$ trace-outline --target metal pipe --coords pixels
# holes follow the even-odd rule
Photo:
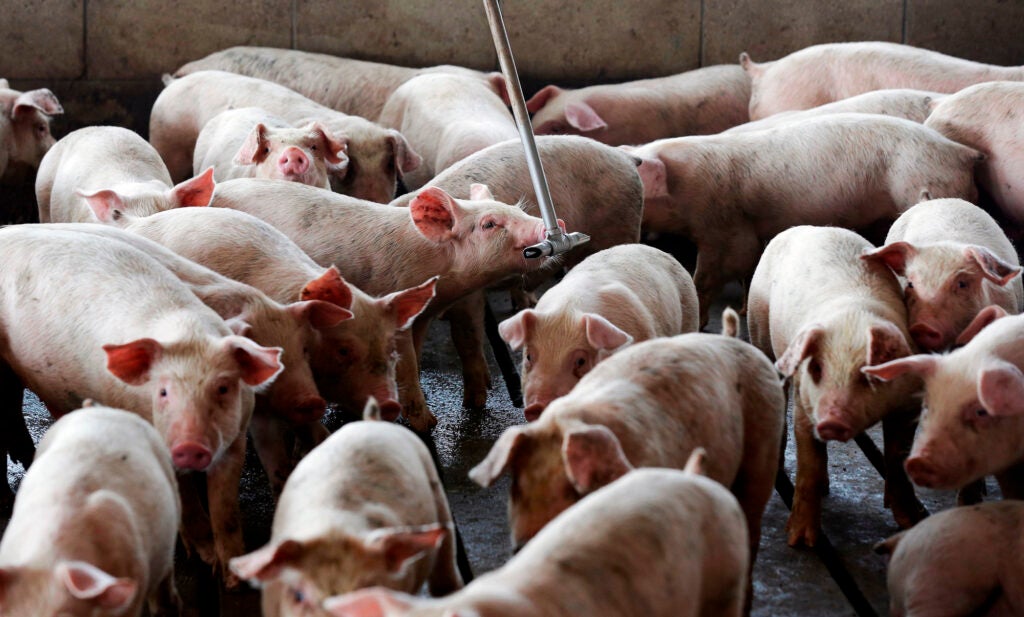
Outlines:
[[[488,20],[513,112],[524,148],[528,167],[546,230],[546,241],[524,249],[524,256],[529,259],[555,255],[566,252],[590,239],[588,235],[577,232],[566,234],[559,227],[549,189],[537,149],[531,123],[498,1],[499,0],[483,0]]]

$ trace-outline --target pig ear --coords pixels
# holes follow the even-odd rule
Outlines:
[[[262,123],[257,123],[249,133],[242,145],[237,152],[233,162],[240,165],[253,165],[259,163],[265,159],[270,151],[264,151],[267,139],[266,135],[267,127]]]
[[[333,327],[353,317],[353,313],[332,303],[315,300],[295,303],[288,305],[286,310],[300,321],[307,321],[314,329],[321,330]]]
[[[418,169],[422,163],[422,158],[410,145],[404,136],[400,133],[392,129],[389,132],[395,158],[395,164],[400,173],[404,174]]]
[[[77,561],[62,562],[57,569],[57,574],[62,580],[69,593],[77,599],[88,600],[102,609],[117,610],[126,608],[132,601],[138,591],[138,583],[129,578],[116,578],[88,563]]]
[[[989,413],[995,416],[1011,416],[1024,415],[1024,375],[1017,366],[1004,361],[999,361],[980,371],[978,378],[978,395],[981,403]]]
[[[389,310],[394,312],[396,320],[397,330],[402,331],[411,327],[414,321],[426,308],[435,295],[436,287],[439,277],[435,276],[418,286],[388,295],[384,300]]]
[[[523,347],[530,335],[530,331],[536,323],[536,315],[534,310],[530,309],[526,309],[505,320],[498,325],[498,332],[502,339],[515,351]]]
[[[305,546],[297,541],[289,539],[275,544],[269,544],[255,551],[239,557],[232,558],[229,563],[231,571],[244,580],[264,582],[275,579],[279,576],[283,568],[295,563],[301,558],[305,551]]]
[[[975,260],[981,269],[983,276],[1000,286],[1004,286],[1021,273],[1021,266],[1010,263],[1000,258],[984,247],[971,245],[965,248],[964,252],[966,256]]]
[[[419,192],[409,205],[410,214],[415,225],[422,235],[433,242],[440,243],[450,240],[461,216],[461,208],[451,196],[443,190],[436,187],[427,187]]]
[[[616,436],[610,429],[602,425],[587,425],[569,430],[563,437],[562,456],[569,481],[580,495],[585,495],[612,482],[630,471],[633,467],[626,457]]]
[[[10,86],[8,80],[4,78],[0,78],[0,89],[10,89]]]
[[[336,136],[327,129],[318,123],[314,123],[310,129],[319,135],[324,152],[325,160],[334,172],[339,172],[346,169],[349,162],[348,149],[348,137],[344,136]]]
[[[528,436],[523,426],[512,426],[506,430],[493,445],[486,458],[469,472],[469,478],[484,488],[488,487],[507,470],[515,451],[523,445]]]
[[[928,377],[934,374],[941,356],[928,354],[920,354],[897,359],[875,366],[865,366],[860,369],[862,373],[878,378],[883,381],[890,381],[908,373],[918,375],[922,377]]]
[[[332,265],[319,277],[306,284],[300,293],[301,301],[318,300],[331,303],[344,309],[352,309],[353,294],[350,287],[343,278],[336,266]]]
[[[371,395],[367,400],[364,406],[362,419],[365,421],[382,421],[382,416],[379,404],[375,397]]]
[[[368,549],[382,553],[388,570],[393,573],[399,573],[403,571],[409,561],[439,546],[448,531],[440,523],[416,527],[407,527],[385,528],[376,530],[367,536],[364,543]]]
[[[778,358],[775,364],[777,369],[786,377],[792,376],[802,361],[814,353],[820,340],[824,333],[823,327],[819,325],[812,325],[801,331],[789,345],[782,356]]]
[[[499,72],[491,72],[486,77],[489,85],[502,100],[506,106],[511,106],[511,103],[507,87],[507,83],[503,74]]]
[[[650,199],[668,196],[667,183],[667,171],[664,163],[659,157],[645,157],[637,155],[630,150],[625,150],[632,154],[638,161],[637,170],[642,182],[644,199]]]
[[[129,385],[143,385],[148,379],[151,366],[160,359],[163,349],[159,342],[150,338],[144,338],[120,345],[104,345],[103,349],[107,356],[107,370]]]
[[[588,342],[596,349],[611,351],[618,349],[633,342],[633,337],[616,326],[600,315],[587,313],[582,316]]]
[[[268,385],[283,369],[280,359],[283,349],[279,347],[267,348],[258,345],[248,338],[235,335],[226,337],[223,344],[231,353],[239,368],[241,379],[250,386]]]
[[[873,325],[868,331],[868,340],[867,365],[877,365],[910,355],[912,352],[908,343],[902,332],[893,324],[888,322]]]
[[[866,251],[859,257],[865,261],[880,263],[888,267],[894,272],[900,276],[904,275],[907,262],[912,259],[917,255],[917,249],[912,245],[906,242],[899,241],[891,243],[877,249]]]
[[[566,118],[570,125],[582,132],[589,132],[607,128],[607,124],[600,116],[590,105],[583,101],[577,101],[566,104],[565,111]]]
[[[554,85],[548,85],[540,90],[526,102],[527,110],[532,114],[536,113],[546,105],[551,98],[563,92],[560,88]]]
[[[470,199],[474,201],[494,201],[495,199],[489,188],[486,184],[478,183],[472,183],[470,189]]]
[[[56,96],[48,89],[43,88],[22,93],[15,101],[11,113],[11,118],[14,119],[18,114],[30,110],[37,110],[49,116],[63,114],[64,111]]]
[[[178,207],[205,207],[209,205],[212,199],[216,184],[214,180],[214,169],[211,165],[202,173],[173,187],[170,193],[170,202]]]
[[[373,587],[326,599],[322,604],[323,609],[335,617],[388,617],[396,612],[407,611],[412,608],[416,600],[412,596],[382,587]]]
[[[99,222],[107,224],[118,224],[124,219],[124,207],[122,199],[115,191],[104,189],[88,193],[76,189],[75,193],[84,199],[95,217]]]
[[[695,475],[706,476],[706,450],[702,447],[696,447],[691,453],[683,470],[684,472]]]
[[[998,305],[990,305],[981,310],[972,321],[960,334],[954,343],[958,346],[966,345],[982,330],[993,322],[1004,317],[1008,316],[1007,311]]]

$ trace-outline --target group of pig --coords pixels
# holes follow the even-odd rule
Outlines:
[[[86,127],[54,141],[48,122],[62,107],[49,89],[19,92],[0,79],[0,178],[9,179],[34,171],[40,223],[0,229],[0,447],[28,466],[0,552],[0,611],[5,615],[141,615],[178,614],[172,557],[176,535],[218,571],[229,588],[246,579],[262,585],[264,615],[509,617],[513,615],[743,615],[753,602],[751,572],[785,437],[787,401],[792,404],[798,467],[788,543],[812,546],[819,540],[829,440],[847,441],[882,420],[885,440],[886,504],[905,531],[878,546],[893,554],[889,578],[893,615],[1024,613],[1024,589],[1015,578],[1024,512],[1013,500],[959,508],[928,518],[911,485],[962,490],[963,503],[977,501],[976,481],[995,473],[1006,498],[1023,496],[1024,299],[1014,238],[1024,227],[1024,69],[989,66],[887,42],[812,46],[775,61],[704,68],[669,77],[571,90],[547,85],[527,102],[561,226],[591,235],[591,241],[562,258],[527,260],[521,251],[546,237],[501,75],[451,66],[413,69],[288,50],[246,47],[216,52],[169,75],[151,114],[149,140],[117,126]],[[505,566],[466,585],[455,564],[455,531],[445,494],[427,449],[411,431],[387,422],[401,416],[419,433],[436,423],[418,382],[418,359],[431,321],[444,315],[463,365],[465,406],[484,407],[490,378],[482,347],[485,290],[509,289],[519,311],[498,325],[501,338],[521,353],[526,424],[509,428],[469,476],[483,487],[511,474],[509,518],[517,555]],[[238,487],[248,432],[278,500],[270,543],[246,555],[239,522]],[[716,295],[734,279],[744,284],[750,345],[739,339],[739,316],[727,309],[723,334],[702,334]],[[35,391],[57,421],[35,451],[21,414],[23,388]],[[698,248],[693,278],[670,254],[640,243],[641,232],[682,236]],[[364,416],[329,436],[320,421],[329,403]],[[569,273],[535,301],[531,290],[566,267]],[[1002,225],[977,205],[980,187]],[[435,600],[411,596],[427,581]]]

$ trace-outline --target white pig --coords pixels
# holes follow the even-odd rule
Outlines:
[[[867,92],[862,94],[805,110],[782,112],[754,121],[736,126],[724,132],[734,133],[771,128],[784,123],[797,122],[817,116],[838,113],[863,113],[884,115],[907,119],[917,123],[925,123],[936,102],[941,101],[946,95],[935,92],[910,89],[888,89]]]
[[[906,470],[916,485],[936,489],[960,488],[987,475],[995,474],[1006,498],[1024,499],[1024,483],[1021,479],[1024,461],[1024,394],[1024,315],[999,318],[1002,313],[996,306],[981,312],[975,320],[989,324],[983,328],[971,325],[967,329],[978,333],[965,346],[945,355],[917,355],[865,368],[864,373],[886,379],[896,379],[908,373],[922,377],[925,385],[924,406],[919,430],[906,463]]]
[[[209,563],[220,566],[244,550],[238,516],[238,488],[245,451],[245,429],[253,407],[253,388],[271,381],[282,369],[279,349],[267,349],[231,332],[227,324],[173,274],[145,253],[116,241],[39,227],[12,226],[0,230],[0,297],[0,323],[4,324],[0,356],[24,386],[34,391],[56,417],[79,407],[86,398],[135,412],[154,424],[169,449],[177,469],[206,471],[213,538],[196,539],[200,555]],[[20,384],[5,384],[4,397],[20,396]],[[227,586],[237,585],[237,580],[227,576]]]
[[[507,471],[513,478],[509,504],[509,519],[514,545],[524,544],[561,512],[620,475],[626,466],[682,468],[693,450],[700,446],[708,451],[708,477],[732,488],[746,516],[752,556],[756,555],[763,511],[773,488],[785,424],[785,402],[780,380],[770,361],[750,344],[719,335],[693,333],[637,343],[598,364],[565,396],[552,402],[537,421],[505,430],[485,459],[470,472],[471,479],[487,487]]]
[[[900,448],[913,437],[912,420],[920,406],[913,395],[919,384],[910,378],[888,385],[878,385],[860,372],[861,367],[911,355],[905,309],[899,284],[892,272],[881,264],[860,260],[861,253],[874,247],[855,233],[841,228],[801,226],[780,233],[767,246],[751,282],[748,298],[748,325],[751,342],[773,359],[781,373],[792,380],[794,431],[797,448],[797,469],[792,511],[787,526],[789,544],[813,546],[818,539],[821,519],[821,500],[828,485],[827,440],[847,441],[882,419],[885,425],[886,501],[900,526],[907,527],[926,515],[903,472]]]
[[[220,185],[212,205],[244,211],[267,221],[295,242],[324,268],[335,264],[346,280],[372,294],[389,293],[415,285],[430,277],[440,275],[435,298],[414,323],[413,333],[418,350],[431,320],[455,300],[516,273],[528,272],[544,265],[542,260],[525,260],[521,250],[545,238],[543,222],[516,207],[494,201],[486,187],[478,184],[473,200],[456,200],[438,188],[423,188],[405,209],[376,204],[298,184],[255,179],[230,180]],[[400,348],[399,383],[409,398],[402,401],[407,419],[418,430],[425,430],[437,422],[426,406],[419,388],[415,351]]]
[[[194,173],[213,166],[216,181],[245,177],[259,177],[299,182],[330,190],[329,172],[340,173],[347,164],[346,141],[338,139],[328,130],[314,122],[300,127],[294,126],[262,109],[250,107],[223,111],[205,124],[197,139],[193,162]]]
[[[1024,592],[1019,575],[1024,566],[1019,540],[1024,534],[1024,502],[1004,501],[951,509],[930,517],[909,530],[895,535],[875,547],[875,552],[892,555],[888,569],[888,586],[890,597],[890,614],[895,617],[907,617],[931,615],[1024,615]]]
[[[535,308],[522,311],[500,323],[498,327],[501,336],[514,350],[523,349],[522,379],[526,406],[524,413],[528,421],[534,421],[551,401],[566,394],[599,362],[630,343],[696,331],[698,317],[697,296],[691,277],[674,257],[658,249],[640,244],[624,244],[595,253],[570,270],[561,282],[545,292]]]
[[[1024,155],[1021,150],[1024,139],[1024,127],[1018,115],[1024,103],[1024,83],[1000,81],[980,84],[967,88],[948,97],[935,106],[925,124],[949,138],[979,150],[986,155],[986,159],[978,166],[977,182],[994,200],[1003,214],[1008,218],[1018,234],[1024,229],[1024,192],[1018,180],[1024,175]]]
[[[907,120],[868,114],[832,114],[760,131],[660,140],[632,151],[645,160],[639,170],[645,186],[644,230],[685,235],[697,244],[698,254],[694,279],[700,300],[702,328],[707,322],[707,309],[726,281],[737,279],[747,283],[764,246],[778,232],[796,225],[836,225],[858,230],[890,222],[918,202],[924,188],[934,197],[956,197],[973,200],[976,194],[972,173],[980,153],[949,140],[927,128]]]
[[[548,617],[558,615],[676,617],[720,616],[737,617],[743,614],[748,565],[744,516],[733,497],[718,484],[691,472],[666,469],[640,469],[599,490],[558,517],[504,567],[480,577],[456,594],[434,600],[418,598],[381,588],[367,589],[326,601],[325,608],[335,617]]]
[[[235,573],[262,586],[262,608],[264,617],[296,617],[323,613],[317,610],[326,598],[366,587],[379,586],[415,594],[428,579],[432,595],[444,595],[463,587],[456,563],[455,529],[444,490],[428,450],[415,434],[399,426],[380,421],[380,411],[371,397],[363,421],[346,424],[302,460],[288,480],[275,513],[271,538],[266,546],[230,562]]]
[[[750,104],[750,118],[756,120],[784,111],[807,109],[874,90],[897,88],[913,88],[951,94],[976,83],[997,80],[1024,80],[1024,68],[994,66],[945,55],[937,52],[889,42],[853,42],[815,45],[800,50],[774,62],[754,63],[746,53],[741,54],[740,63],[752,78],[752,92]]]
[[[532,122],[538,135],[571,134],[582,135],[610,145],[626,145],[647,143],[661,138],[718,133],[749,120],[750,79],[740,67],[723,65],[702,68],[675,75],[623,83],[591,86],[575,90],[550,85],[540,89],[527,103],[528,111],[534,114]]]
[[[427,183],[439,172],[472,154],[494,144],[519,137],[517,127],[504,101],[508,96],[495,88],[504,88],[504,80],[496,80],[497,86],[486,83],[477,77],[458,74],[432,73],[415,77],[402,84],[389,98],[378,119],[381,125],[398,130],[423,159],[420,167],[402,176],[406,189],[415,190]]]
[[[232,108],[257,106],[296,126],[318,122],[337,139],[347,142],[348,166],[333,168],[330,174],[331,189],[359,198],[380,202],[389,202],[395,192],[398,175],[417,169],[422,160],[400,133],[380,126],[364,118],[339,112],[318,104],[294,91],[275,83],[220,71],[204,71],[170,81],[155,102],[150,118],[150,141],[166,163],[173,179],[183,178],[191,173],[196,142],[202,129],[208,121],[221,112]]]
[[[44,155],[53,145],[55,141],[50,131],[51,116],[63,114],[63,109],[55,95],[46,88],[23,92],[12,89],[6,79],[0,79],[0,181],[11,183],[20,182],[38,167]]]
[[[165,166],[156,151],[135,132],[120,127],[99,126],[80,129],[62,138],[43,158],[36,180],[36,191],[40,222],[96,222],[91,207],[113,208],[139,216],[144,216],[172,208],[186,206],[205,206],[210,202],[214,188],[213,171],[209,169],[192,179],[173,186]]]
[[[40,444],[36,459],[21,483],[13,514],[0,544],[0,612],[7,617],[37,617],[45,614],[71,617],[140,617],[147,602],[150,615],[176,615],[180,602],[174,583],[173,560],[181,509],[174,472],[167,449],[156,430],[135,414],[120,410],[96,406],[66,414],[49,429]]]
[[[486,79],[486,74],[459,66],[444,65],[419,69],[295,50],[262,47],[238,46],[219,51],[184,65],[175,72],[175,77],[181,77],[201,71],[219,70],[271,81],[292,89],[327,107],[376,121],[389,97],[400,85],[419,74],[440,72],[468,75]]]
[[[995,221],[981,208],[959,199],[940,199],[921,202],[900,216],[890,229],[884,246],[863,256],[889,266],[903,280],[911,335],[922,350],[940,351],[952,345],[964,329],[984,307],[995,304],[1013,314],[1020,313],[1024,306],[1024,287],[1019,276],[1021,269],[1014,247]]]

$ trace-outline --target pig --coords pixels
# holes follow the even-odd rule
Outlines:
[[[0,323],[4,324],[0,358],[16,379],[1,390],[7,409],[20,409],[23,385],[36,393],[53,415],[59,416],[79,407],[86,398],[134,412],[153,424],[169,449],[176,469],[206,472],[212,537],[198,537],[188,515],[182,529],[186,538],[205,561],[219,568],[244,550],[238,515],[238,489],[245,451],[245,429],[254,406],[254,387],[269,385],[281,370],[280,348],[266,348],[233,333],[226,322],[203,303],[175,275],[141,251],[118,242],[39,226],[10,226],[0,230],[3,257],[0,261]],[[224,583],[230,588],[239,582],[228,572]]]
[[[643,226],[646,231],[674,233],[688,237],[697,244],[698,254],[694,279],[700,302],[702,328],[706,325],[710,304],[726,282],[737,279],[748,283],[764,244],[780,231],[796,225],[837,225],[858,230],[889,223],[918,202],[923,189],[935,198],[956,197],[971,201],[977,196],[972,174],[980,153],[908,120],[868,114],[831,114],[765,130],[715,136],[686,137],[656,141],[632,151],[645,161],[640,170],[645,192]],[[830,170],[825,178],[820,174],[823,166]]]
[[[767,246],[750,284],[747,317],[751,343],[776,361],[776,367],[790,381],[797,452],[797,468],[792,510],[787,524],[788,544],[814,546],[820,534],[821,500],[828,486],[826,445],[829,440],[847,441],[882,419],[884,428],[886,469],[885,500],[900,527],[908,527],[926,515],[902,469],[902,459],[913,435],[913,421],[920,406],[914,396],[920,383],[911,378],[884,385],[861,374],[861,368],[912,354],[902,293],[895,275],[881,263],[859,259],[862,253],[874,247],[853,231],[829,227],[798,226],[778,234]]]
[[[245,46],[238,46],[215,52],[198,60],[185,64],[174,73],[174,77],[183,77],[200,71],[219,70],[271,81],[292,89],[327,107],[372,120],[378,119],[390,95],[409,79],[424,73],[452,73],[486,78],[484,73],[463,67],[447,65],[418,69],[295,50]]]
[[[941,351],[953,345],[959,335],[983,308],[995,304],[1015,315],[1024,309],[1024,287],[1019,276],[1021,270],[1015,249],[993,218],[976,205],[957,199],[940,199],[921,202],[903,213],[891,227],[884,246],[861,257],[887,265],[903,280],[911,334],[918,347],[925,351]]]
[[[641,218],[644,206],[643,189],[637,169],[638,160],[624,152],[583,137],[571,136],[539,136],[536,141],[539,154],[545,169],[552,200],[568,229],[586,232],[592,239],[520,279],[525,289],[532,289],[564,267],[571,267],[592,253],[620,244],[639,242]],[[528,213],[539,216],[539,210],[521,141],[517,139],[494,145],[466,158],[440,173],[427,185],[440,188],[459,199],[471,197],[471,184],[486,180],[489,188],[499,201],[521,204]],[[470,409],[484,408],[490,378],[483,349],[484,333],[484,298],[482,293],[466,298],[451,308],[446,316],[452,323],[452,336],[463,367],[465,387],[463,404]],[[523,289],[518,289],[513,301],[521,308],[529,308],[529,300]],[[394,200],[394,205],[407,205],[416,195],[410,194]]]
[[[218,181],[242,177],[258,177],[298,182],[330,190],[328,172],[341,173],[348,162],[346,142],[338,139],[328,130],[314,122],[301,127],[295,127],[259,108],[241,108],[223,111],[205,124],[197,139],[193,162],[194,173],[210,167],[214,168],[214,179]]]
[[[168,450],[154,428],[131,412],[99,406],[67,413],[48,430],[40,445],[36,459],[21,483],[12,517],[0,545],[0,612],[9,617],[33,617],[46,614],[76,617],[115,616],[140,617],[147,602],[150,615],[177,615],[180,603],[173,577],[174,552],[181,509],[174,472]]]
[[[513,350],[523,349],[522,375],[526,406],[524,413],[528,421],[534,421],[552,400],[565,395],[598,363],[631,343],[696,331],[698,310],[696,293],[691,277],[674,257],[655,248],[640,244],[625,244],[594,253],[572,269],[563,279],[544,294],[535,309],[524,310],[500,323],[497,330]]]
[[[255,179],[239,179],[221,183],[212,205],[239,210],[257,216],[283,232],[323,267],[336,266],[347,281],[372,294],[383,294],[410,287],[431,276],[440,275],[435,298],[414,323],[411,340],[404,336],[399,349],[399,384],[406,389],[403,413],[413,427],[424,432],[437,421],[426,407],[419,385],[415,349],[420,350],[430,321],[460,297],[513,274],[527,272],[543,265],[543,260],[526,260],[521,250],[544,239],[544,223],[516,207],[494,201],[486,186],[480,185],[472,191],[474,200],[456,200],[439,188],[425,188],[404,208],[379,205],[297,184]]]
[[[563,134],[582,135],[612,146],[648,143],[661,138],[717,133],[749,121],[750,79],[738,65],[721,65],[701,68],[675,75],[623,83],[591,86],[575,90],[549,85],[538,91],[527,103],[527,108],[533,115],[532,123],[538,135]]]
[[[708,615],[735,617],[742,615],[749,560],[743,514],[732,495],[720,485],[691,471],[667,469],[639,469],[601,489],[563,513],[503,567],[479,577],[459,592],[441,599],[419,598],[377,587],[326,600],[324,606],[330,614],[339,617],[442,617],[446,616],[517,617],[545,617],[555,615],[685,617]]]
[[[887,42],[853,42],[824,44],[807,47],[774,62],[756,63],[745,52],[740,55],[740,64],[752,79],[752,93],[750,101],[750,119],[756,120],[785,111],[808,109],[874,90],[897,88],[913,88],[951,94],[977,83],[998,80],[1024,81],[1024,67],[1003,67],[970,61],[915,47]]]
[[[1024,315],[999,317],[1005,313],[998,307],[989,307],[981,312],[967,331],[977,332],[966,345],[945,355],[916,355],[864,368],[865,374],[888,380],[900,379],[907,375],[924,378],[924,401],[920,427],[906,462],[906,471],[915,484],[923,487],[947,490],[961,488],[988,475],[995,475],[1006,498],[1024,499],[1024,455],[1024,426],[1020,417],[1024,414],[1024,380],[1021,370],[1024,365]]]
[[[1020,583],[1019,573],[1024,566],[1018,542],[1024,531],[1024,504],[1012,500],[951,509],[930,517],[910,530],[899,533],[876,545],[875,552],[891,555],[888,570],[888,586],[890,597],[890,614],[896,617],[923,615],[1024,615],[1024,590]]]
[[[702,447],[708,452],[708,477],[732,488],[746,516],[752,562],[759,543],[762,513],[773,489],[785,424],[785,399],[778,375],[766,357],[746,342],[719,335],[692,333],[637,343],[596,365],[567,395],[553,401],[535,422],[508,428],[495,443],[485,459],[470,471],[470,478],[486,488],[507,471],[512,477],[508,514],[514,546],[522,546],[556,516],[620,474],[627,460],[634,467],[683,467],[694,448]]]
[[[808,118],[837,113],[857,113],[880,114],[909,120],[921,124],[927,119],[936,103],[942,100],[946,95],[940,93],[913,89],[888,89],[868,92],[809,109],[798,111],[781,112],[767,117],[730,128],[724,133],[734,133],[771,128],[784,123],[798,122]]]
[[[215,185],[211,169],[197,176],[173,186],[165,166],[156,151],[135,132],[118,127],[98,126],[79,129],[62,138],[43,158],[36,180],[35,188],[39,211],[39,219],[41,223],[97,222],[92,213],[94,207],[113,208],[139,216],[144,216],[172,208],[209,205]]]
[[[44,155],[56,143],[49,128],[52,116],[63,114],[63,109],[56,96],[49,90],[44,88],[23,92],[12,89],[6,79],[0,79],[0,183],[15,184],[25,181],[38,167]]]
[[[418,436],[402,427],[380,421],[380,411],[372,397],[366,407],[364,421],[346,424],[302,460],[287,483],[275,513],[270,542],[258,550],[232,560],[231,567],[236,574],[262,586],[262,608],[264,617],[284,617],[327,613],[318,610],[326,598],[375,585],[415,594],[428,579],[432,595],[446,595],[464,586],[456,565],[455,528],[441,482],[429,452]]]
[[[424,160],[419,167],[403,176],[403,182],[408,190],[416,190],[428,182],[439,172],[472,154],[496,143],[518,138],[518,130],[505,102],[504,79],[499,79],[491,85],[473,76],[441,73],[418,75],[402,84],[389,98],[378,119],[379,124],[400,131]]]
[[[1024,228],[1024,192],[1018,182],[1024,171],[1024,157],[1021,153],[1021,144],[1024,139],[1024,130],[1017,115],[1024,101],[1024,83],[1001,81],[974,85],[948,97],[937,104],[925,124],[947,137],[981,151],[987,157],[978,167],[977,182],[993,199],[1015,234],[1019,236]]]
[[[398,131],[386,129],[362,117],[342,113],[320,105],[283,86],[262,80],[220,71],[204,71],[173,80],[169,80],[154,104],[150,119],[150,141],[166,163],[173,178],[183,178],[191,173],[196,142],[202,129],[208,121],[221,112],[232,108],[257,106],[296,126],[316,122],[326,129],[338,140],[346,143],[347,166],[334,168],[329,174],[332,190],[359,198],[385,203],[392,200],[399,175],[414,171],[421,163],[421,159]]]

